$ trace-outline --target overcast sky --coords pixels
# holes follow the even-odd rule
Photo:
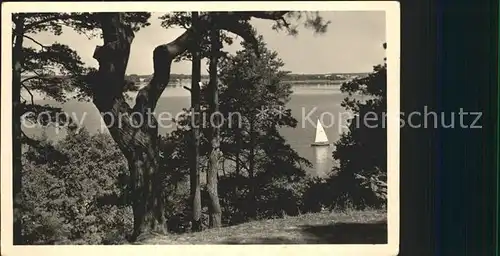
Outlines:
[[[322,17],[331,22],[326,33],[321,35],[315,35],[312,30],[300,27],[299,34],[295,37],[288,35],[284,32],[277,32],[271,29],[272,21],[255,19],[251,21],[257,30],[264,38],[269,48],[278,52],[278,56],[284,61],[285,65],[284,69],[296,73],[337,73],[370,72],[373,66],[382,62],[385,55],[382,45],[385,41],[386,34],[385,27],[385,12],[377,11],[338,11],[334,12],[321,12]],[[178,28],[165,29],[160,26],[159,16],[163,13],[153,13],[150,21],[152,25],[137,32],[133,41],[127,74],[152,74],[152,51],[157,45],[167,43],[181,34],[185,30]],[[56,41],[60,43],[67,44],[78,52],[86,64],[97,67],[97,61],[93,59],[92,55],[96,45],[103,44],[101,39],[89,39],[66,28],[63,34],[57,37],[47,33],[35,35],[36,40],[44,44],[49,44]],[[173,63],[172,73],[190,74],[191,66],[189,62]],[[232,52],[240,48],[238,40],[231,46],[223,49]],[[206,68],[204,63],[202,67],[204,74]],[[32,43],[26,40],[27,45]]]

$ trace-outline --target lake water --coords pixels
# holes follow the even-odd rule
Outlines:
[[[334,162],[332,156],[333,146],[319,147],[310,147],[314,141],[317,118],[322,122],[330,143],[333,143],[338,140],[341,133],[345,131],[345,121],[350,115],[339,105],[347,95],[340,93],[338,86],[322,87],[300,87],[295,87],[290,101],[287,106],[292,110],[292,114],[298,121],[297,128],[281,128],[280,132],[291,146],[303,157],[309,160],[314,166],[307,170],[310,175],[319,176],[325,175],[333,166]],[[72,101],[61,105],[68,114],[73,115],[81,122],[82,126],[86,127],[90,132],[107,131],[97,110],[93,104],[89,102],[80,102]],[[157,106],[156,113],[161,111],[175,114],[180,112],[184,108],[188,108],[190,104],[190,100],[186,90],[179,88],[167,88]],[[46,133],[49,138],[56,139],[63,136],[64,132],[57,133],[55,128],[47,128]],[[175,124],[170,127],[164,127],[159,129],[159,134],[164,134],[170,132],[175,129]],[[40,134],[40,129],[24,129],[26,133],[31,135]],[[61,106],[60,104],[56,104],[52,101],[42,100],[38,100],[37,104],[49,104],[55,106]]]

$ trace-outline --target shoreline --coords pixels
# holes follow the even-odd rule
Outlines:
[[[292,95],[313,95],[336,94],[343,94],[340,90],[340,86],[333,86],[329,85],[327,86],[323,85],[317,86],[307,86],[302,85],[298,86],[292,86]],[[186,89],[179,87],[167,87],[159,98],[182,97],[189,97],[190,93]],[[47,100],[44,96],[36,92],[33,92],[33,98],[34,102]],[[67,97],[71,98],[77,94],[74,93],[66,93]],[[132,93],[126,93],[131,97],[135,98],[137,92]],[[24,95],[22,92],[22,96],[26,98],[30,98],[30,95]],[[74,99],[70,99],[71,102]]]
[[[336,94],[343,94],[340,90],[340,86],[318,86],[320,87],[312,86],[297,86],[292,88],[292,95],[313,95]],[[160,98],[179,97],[189,97],[190,93],[184,88],[177,87],[175,88],[166,88]],[[135,93],[133,94],[128,94],[134,98]]]

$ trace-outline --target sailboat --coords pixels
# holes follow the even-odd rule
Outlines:
[[[314,143],[311,144],[311,146],[329,146],[330,144],[329,142],[326,134],[323,127],[318,118],[316,128],[315,140]]]

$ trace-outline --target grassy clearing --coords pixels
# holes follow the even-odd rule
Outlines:
[[[160,236],[153,236],[144,240],[141,244],[309,244],[357,244],[361,243],[370,244],[382,244],[387,243],[387,224],[385,211],[369,210],[365,211],[325,212],[300,215],[300,216],[250,222],[238,225],[216,229],[211,229],[201,232],[178,235]]]

